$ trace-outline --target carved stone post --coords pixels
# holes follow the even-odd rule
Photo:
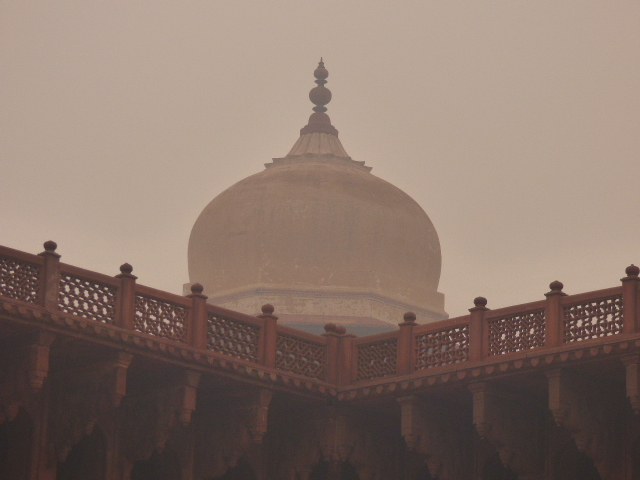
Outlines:
[[[488,348],[486,330],[484,324],[484,320],[485,312],[490,309],[486,308],[487,299],[483,297],[476,297],[474,300],[474,307],[469,309],[470,315],[469,346],[469,361],[479,361],[486,357],[486,349]]]
[[[416,314],[412,312],[406,312],[403,317],[404,321],[399,324],[400,330],[398,340],[396,373],[401,375],[412,373],[414,368],[414,363],[415,351],[413,339],[413,331],[416,324]]]
[[[326,339],[325,360],[325,379],[328,383],[337,384],[338,380],[339,358],[339,340],[340,336],[337,332],[338,327],[332,323],[328,323],[324,326],[325,332],[323,335]]]
[[[257,317],[263,320],[263,325],[260,332],[262,347],[262,364],[268,367],[274,368],[276,363],[276,351],[277,329],[277,323],[278,317],[273,314],[274,310],[274,306],[270,304],[264,304],[261,309],[263,313]]]
[[[563,284],[556,280],[549,285],[550,291],[544,294],[547,298],[547,303],[545,309],[545,347],[550,348],[562,345],[564,340],[564,319],[561,301],[562,297],[567,295],[562,292]]]
[[[40,288],[40,295],[41,303],[45,308],[54,310],[58,309],[60,281],[60,255],[55,252],[57,245],[54,241],[48,241],[44,243],[45,251],[38,255],[44,257],[44,263],[42,280]]]
[[[208,297],[202,294],[203,290],[203,285],[196,283],[191,286],[192,293],[187,296],[192,299],[192,305],[190,310],[189,327],[191,332],[190,337],[190,343],[194,348],[205,349],[207,348],[207,314],[206,301]]]
[[[627,276],[621,279],[622,285],[623,319],[623,333],[634,333],[640,330],[638,317],[639,313],[638,298],[638,287],[640,283],[639,272],[640,274],[640,268],[632,264],[626,268],[625,272]]]
[[[340,368],[338,374],[338,383],[340,386],[344,385],[348,385],[354,382],[357,376],[357,353],[355,349],[353,340],[357,337],[354,335],[345,333],[340,336],[339,349],[339,360]]]
[[[118,291],[116,325],[122,328],[130,330],[134,330],[135,305],[135,286],[137,277],[131,273],[133,268],[129,263],[124,263],[120,268],[121,273],[115,276],[122,282]]]

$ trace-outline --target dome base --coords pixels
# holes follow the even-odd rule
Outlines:
[[[261,306],[267,303],[274,305],[281,324],[299,327],[308,323],[310,328],[315,329],[314,325],[322,326],[326,322],[341,323],[354,333],[358,330],[373,328],[382,331],[396,328],[401,323],[405,312],[412,311],[416,313],[418,323],[429,323],[449,318],[444,309],[444,295],[438,292],[424,299],[427,305],[441,307],[436,309],[413,305],[384,296],[374,292],[366,292],[349,289],[330,290],[278,288],[271,286],[254,286],[223,294],[210,296],[207,302],[229,309],[252,315],[258,315],[261,311]],[[189,289],[189,284],[185,284],[185,292]]]

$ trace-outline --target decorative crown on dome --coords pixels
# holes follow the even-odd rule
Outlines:
[[[324,106],[331,101],[332,96],[330,90],[324,86],[327,82],[326,79],[329,74],[321,57],[320,62],[314,72],[316,86],[309,93],[309,98],[314,105],[313,109],[314,113],[309,118],[308,124],[300,130],[300,134],[304,135],[308,133],[325,133],[338,136],[338,131],[331,123],[330,117],[325,113],[328,109]]]
[[[338,131],[331,123],[329,116],[325,113],[327,109],[325,105],[329,103],[332,97],[330,90],[325,87],[326,79],[329,75],[322,58],[314,72],[316,86],[309,93],[309,97],[314,106],[307,125],[300,130],[300,136],[287,155],[282,158],[273,158],[273,162],[265,164],[265,168],[304,161],[321,161],[325,163],[337,163],[369,172],[371,168],[364,165],[363,161],[354,161],[347,153],[338,137]]]

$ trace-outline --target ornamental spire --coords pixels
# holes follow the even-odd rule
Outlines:
[[[309,92],[309,98],[314,105],[313,109],[314,113],[309,118],[308,124],[300,130],[300,134],[303,135],[310,133],[325,133],[338,136],[338,132],[336,128],[332,126],[329,116],[325,113],[328,109],[324,106],[331,101],[332,96],[330,90],[324,86],[327,82],[326,79],[329,74],[325,67],[321,56],[320,62],[314,72],[316,86]]]

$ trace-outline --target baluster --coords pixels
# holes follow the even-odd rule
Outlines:
[[[484,320],[485,312],[490,309],[486,308],[487,299],[483,297],[476,297],[474,300],[474,307],[469,309],[470,315],[469,338],[469,361],[480,361],[488,356],[488,335]]]
[[[413,333],[414,328],[416,325],[416,314],[413,312],[406,312],[403,317],[404,321],[399,324],[400,329],[399,333],[397,349],[397,358],[396,373],[401,375],[412,373],[415,365],[415,353]]]
[[[203,285],[196,283],[191,286],[191,294],[186,296],[192,299],[192,305],[190,311],[189,321],[190,339],[190,344],[195,348],[206,349],[208,341],[208,325],[206,301],[208,297],[203,294]]]
[[[120,274],[116,275],[116,278],[119,278],[121,282],[117,293],[118,297],[117,304],[117,314],[115,324],[120,327],[129,330],[134,330],[135,304],[136,276],[131,273],[133,268],[129,263],[125,263],[120,266]]]
[[[640,330],[640,327],[638,319],[639,315],[638,294],[638,287],[640,280],[639,278],[640,268],[632,264],[626,268],[625,272],[627,276],[621,279],[622,285],[623,319],[623,333],[634,333]]]
[[[39,295],[41,303],[45,308],[50,309],[57,310],[59,301],[60,277],[60,255],[55,252],[57,246],[56,242],[50,240],[44,243],[45,251],[38,255],[44,257],[44,262]]]
[[[266,304],[261,307],[263,313],[257,317],[263,320],[263,325],[260,332],[261,357],[261,361],[264,366],[274,368],[276,364],[276,351],[277,329],[277,323],[278,317],[273,314],[274,310],[274,306],[270,304]]]
[[[560,346],[564,343],[564,317],[562,305],[562,297],[567,295],[562,291],[563,287],[562,282],[556,280],[549,284],[550,291],[545,294],[547,301],[545,309],[545,347],[550,348]]]

